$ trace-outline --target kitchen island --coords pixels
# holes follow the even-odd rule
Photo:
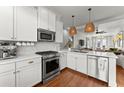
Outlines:
[[[60,60],[60,68],[62,63],[63,65],[63,62],[64,62],[65,66],[66,67],[67,67],[82,73],[95,78],[103,81],[108,83],[108,86],[114,87],[117,86],[116,81],[116,59],[118,58],[114,53],[110,52],[98,52],[94,51],[84,52],[85,51],[81,52],[79,52],[75,51],[77,52],[64,50],[60,51],[60,53],[66,53],[67,57],[66,60],[67,58],[66,62],[67,60],[66,64],[65,62],[66,61],[61,62]]]

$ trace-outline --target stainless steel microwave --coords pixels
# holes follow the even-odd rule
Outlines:
[[[37,32],[37,37],[38,41],[45,42],[54,42],[55,40],[55,32],[50,31],[42,29],[38,29]]]

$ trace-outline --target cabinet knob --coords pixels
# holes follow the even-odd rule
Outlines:
[[[33,61],[31,61],[27,63],[29,63],[30,64],[35,62]]]

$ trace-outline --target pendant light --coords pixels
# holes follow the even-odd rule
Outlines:
[[[68,32],[70,36],[73,36],[77,34],[77,31],[75,26],[74,25],[74,17],[76,16],[72,15],[73,22],[71,27],[70,27]]]
[[[86,31],[84,32],[94,32],[95,31],[95,27],[93,23],[90,18],[91,18],[91,8],[88,9],[89,13],[89,21],[86,25],[84,30]]]

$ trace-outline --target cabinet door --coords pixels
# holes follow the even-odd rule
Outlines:
[[[36,8],[32,7],[22,6],[24,7],[19,6],[17,8],[16,6],[15,13],[15,29],[16,33],[15,35],[18,41],[37,41],[37,12]]]
[[[70,69],[76,70],[76,59],[74,55],[72,54],[68,54],[67,57],[67,67],[72,68]]]
[[[77,55],[76,68],[76,70],[82,73],[87,74],[87,55],[83,54],[85,55]]]
[[[15,74],[13,69],[12,71],[10,71],[3,73],[0,74],[0,87],[15,87]]]
[[[42,7],[39,7],[38,10],[38,28],[40,28],[48,30],[48,10]]]
[[[49,27],[48,27],[50,31],[54,31],[55,33],[56,23],[56,17],[55,13],[54,13],[50,11],[49,12],[48,19],[49,17],[48,21],[49,19],[48,24]]]
[[[88,75],[89,75],[93,77],[97,78],[97,57],[92,56],[88,56]]]
[[[9,7],[5,6],[6,7],[1,6],[0,9],[0,40],[13,40],[13,7]]]
[[[61,53],[60,58],[60,70],[64,69],[67,65],[67,53]]]
[[[63,23],[59,21],[57,21],[56,24],[56,42],[62,43],[63,41],[63,31],[64,33],[63,28]]]
[[[41,63],[36,63],[38,64],[34,64],[30,66],[25,67],[18,69],[17,69],[16,74],[16,78],[17,82],[16,80],[17,84],[17,87],[29,87],[33,86],[38,83],[41,82]]]

